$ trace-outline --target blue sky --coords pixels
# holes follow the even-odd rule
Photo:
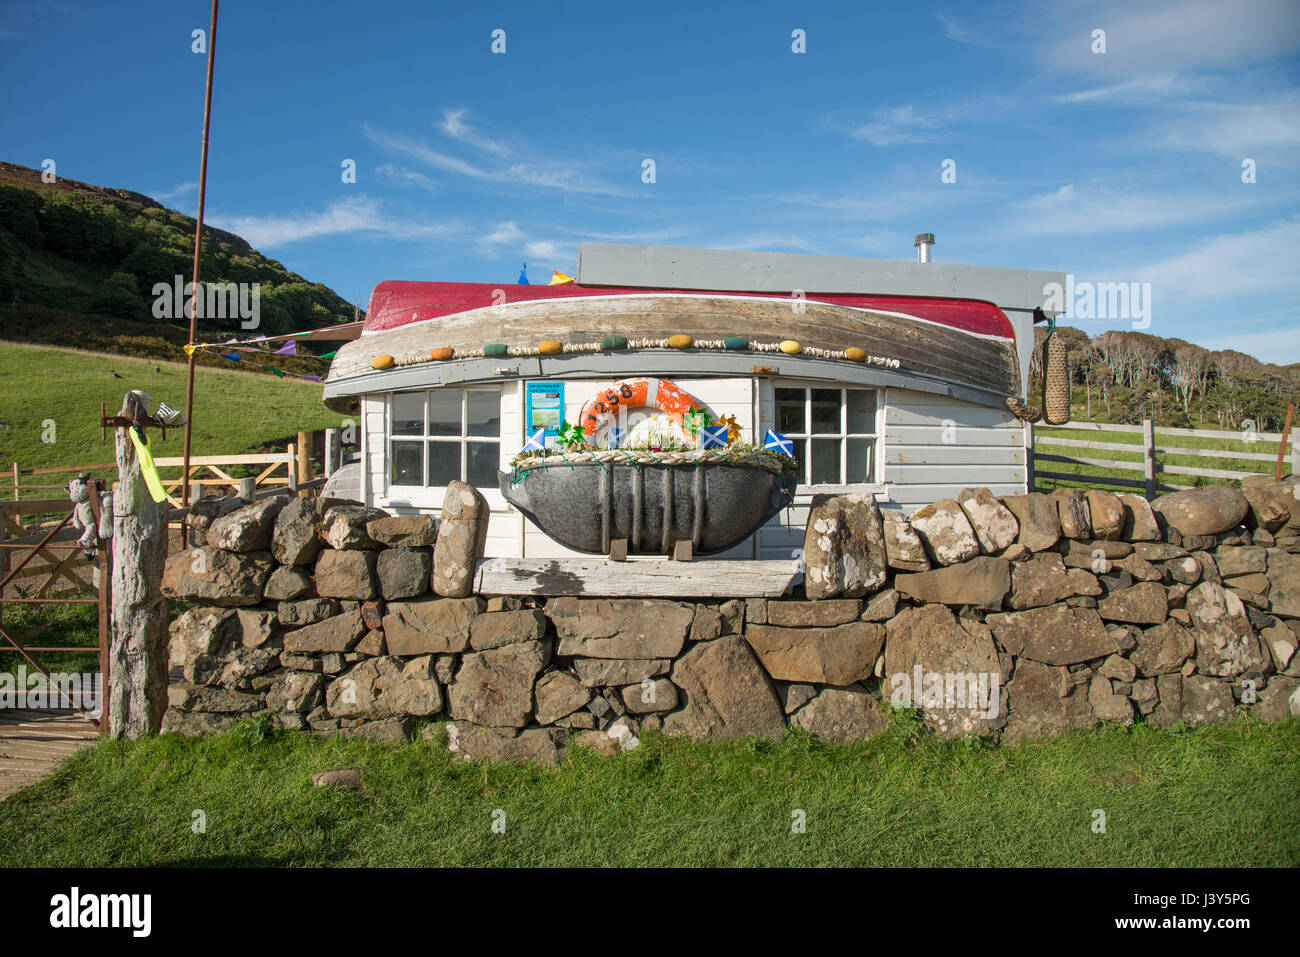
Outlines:
[[[934,231],[936,261],[1068,271],[1081,281],[1152,283],[1151,333],[1249,352],[1271,362],[1300,362],[1300,4],[1293,0],[1084,3],[575,3],[287,2],[224,0],[219,24],[207,209],[209,223],[238,232],[267,254],[352,300],[386,278],[513,282],[525,260],[533,282],[572,268],[581,239],[911,259],[913,234]],[[138,190],[190,214],[195,209],[205,57],[191,52],[191,30],[208,26],[207,1],[0,0],[0,158],[34,167],[52,157],[65,177]],[[342,183],[343,160],[356,161],[357,183]],[[1124,322],[1073,322],[1093,334]],[[505,53],[491,52],[494,29],[505,30]],[[792,52],[794,30],[805,31],[806,53]],[[941,182],[945,159],[955,163],[956,182]],[[641,180],[645,159],[655,163],[655,183]],[[1241,181],[1246,159],[1254,160],[1255,183]],[[1095,30],[1105,30],[1105,53],[1093,52]]]

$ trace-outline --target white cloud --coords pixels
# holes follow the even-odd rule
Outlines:
[[[849,135],[856,139],[864,140],[876,146],[886,146],[915,143],[933,142],[939,139],[939,130],[942,124],[939,116],[919,113],[913,104],[875,110],[872,120],[852,126],[848,130]]]
[[[364,195],[333,201],[322,211],[280,216],[211,216],[213,225],[240,235],[256,248],[272,248],[304,240],[333,235],[375,233],[389,238],[414,239],[446,236],[455,230],[447,224],[412,223],[391,219],[383,214],[378,201]]]
[[[1023,235],[1052,236],[1080,236],[1139,231],[1209,220],[1222,215],[1237,213],[1266,201],[1276,202],[1276,197],[1250,192],[1248,187],[1199,194],[1177,193],[1128,193],[1104,187],[1079,188],[1074,184],[1067,184],[1052,192],[1033,196],[1012,204],[1006,228]]]
[[[436,181],[421,173],[396,166],[392,164],[385,164],[376,168],[375,172],[381,180],[395,185],[415,187],[430,192],[437,192],[439,187]]]
[[[495,247],[503,245],[516,245],[526,237],[513,220],[495,226],[493,230],[479,239],[479,244],[484,247]]]
[[[164,204],[177,200],[197,190],[198,186],[198,182],[183,182],[170,190],[152,193],[152,198]]]
[[[1241,233],[1220,235],[1204,240],[1185,253],[1141,266],[1135,271],[1139,279],[1152,283],[1157,299],[1184,305],[1278,295],[1291,302],[1300,283],[1300,262],[1294,252],[1300,245],[1300,217],[1278,220],[1261,229]]]
[[[551,262],[562,260],[576,261],[576,244],[551,240],[532,240],[525,244],[525,253],[531,258]]]
[[[505,156],[510,152],[504,144],[483,136],[472,130],[464,120],[467,109],[444,110],[443,121],[439,126],[440,130],[450,138],[463,142],[499,156]]]
[[[943,26],[947,37],[955,42],[978,46],[994,46],[997,45],[972,31],[955,18],[941,11],[936,13],[936,17]]]
[[[1277,328],[1238,332],[1216,337],[1197,337],[1194,341],[1203,347],[1214,351],[1230,349],[1246,353],[1268,364],[1287,365],[1300,361],[1300,323],[1293,320]]]

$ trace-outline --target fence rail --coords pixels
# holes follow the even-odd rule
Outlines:
[[[1217,480],[1238,480],[1250,474],[1273,473],[1284,434],[1160,427],[1145,419],[1141,425],[1074,422],[1059,426],[1027,425],[1025,432],[1030,491],[1035,490],[1039,480],[1141,489],[1149,500],[1159,493],[1196,487],[1192,484],[1164,480],[1165,476]],[[1300,474],[1300,441],[1294,433],[1285,438],[1291,448],[1283,453],[1283,470]],[[1134,435],[1134,441],[1106,441],[1079,437],[1071,432]],[[1128,453],[1138,457],[1126,459],[1072,453],[1072,449],[1104,453]],[[1214,459],[1229,467],[1210,467],[1177,461],[1184,457],[1192,459]],[[1072,471],[1039,469],[1038,463],[1080,467]],[[1231,447],[1207,447],[1187,441],[1225,443]],[[1251,468],[1252,463],[1268,463],[1268,467]],[[1098,468],[1112,474],[1097,474]]]

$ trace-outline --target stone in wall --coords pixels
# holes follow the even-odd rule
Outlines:
[[[418,597],[429,590],[433,564],[432,552],[427,548],[408,547],[388,547],[377,555],[376,570],[378,589],[383,598],[388,601]],[[371,526],[379,523],[371,522]]]
[[[1271,657],[1256,633],[1245,607],[1237,595],[1212,582],[1203,582],[1187,594],[1187,610],[1191,617],[1197,649],[1197,669],[1201,674],[1229,678],[1246,673],[1262,673],[1271,666]]]
[[[987,556],[977,556],[965,562],[925,572],[896,575],[894,583],[898,596],[924,603],[938,603],[956,606],[969,605],[990,610],[998,610],[1011,587],[1011,563],[1004,558]]]
[[[1059,514],[1055,500],[1043,493],[1031,493],[1025,495],[1009,496],[1002,499],[1003,503],[1016,517],[1019,524],[1017,543],[1034,552],[1041,552],[1053,548],[1062,536]]]
[[[680,653],[694,621],[694,609],[688,604],[662,600],[586,599],[568,597],[548,600],[544,613],[554,623],[559,640],[557,654],[599,658],[638,659],[673,658]]]
[[[372,719],[400,716],[425,716],[439,713],[443,706],[441,691],[433,672],[431,655],[405,660],[388,656],[365,659],[330,682],[326,689],[326,706],[331,714],[338,717]]]
[[[1159,496],[1150,503],[1151,509],[1182,536],[1216,535],[1237,527],[1246,518],[1248,502],[1241,492],[1226,486],[1216,485],[1181,491]]]
[[[1090,518],[1094,538],[1101,540],[1117,540],[1121,538],[1124,528],[1125,515],[1123,502],[1118,495],[1102,490],[1089,490],[1086,494]]]
[[[161,588],[165,597],[229,607],[258,605],[262,599],[263,587],[274,566],[271,553],[261,552],[242,554],[210,546],[187,549],[167,558]]]
[[[1090,512],[1086,494],[1082,490],[1061,488],[1053,491],[1050,495],[1056,502],[1063,537],[1073,540],[1087,540],[1093,538]]]
[[[370,522],[385,517],[385,513],[379,510],[360,505],[337,505],[326,509],[321,528],[321,537],[330,548],[340,551],[379,549],[380,545],[368,536],[367,526]]]
[[[390,602],[387,607],[387,614],[383,620],[383,628],[390,653],[399,656],[454,653],[468,650],[470,633],[474,619],[483,613],[486,602],[480,597],[457,599],[430,598],[406,602]]]
[[[885,731],[888,726],[888,719],[877,697],[858,685],[847,687],[826,687],[816,693],[791,716],[790,723],[817,738],[830,741],[845,743],[871,738]]]
[[[1020,530],[1016,516],[1000,502],[986,487],[963,489],[955,499],[966,515],[974,531],[981,550],[986,554],[994,554],[1002,551],[1015,541]]]
[[[485,651],[465,654],[455,680],[448,689],[449,713],[453,718],[491,727],[509,727],[522,728],[528,724],[533,710],[533,690],[536,677],[551,659],[551,644],[549,640],[523,642]]]
[[[214,520],[208,528],[206,541],[208,545],[236,552],[264,552],[270,550],[272,534],[278,514],[290,500],[287,496],[276,495],[242,507]]]
[[[277,561],[286,566],[308,565],[314,562],[323,546],[322,527],[326,511],[336,503],[333,499],[302,497],[296,497],[291,499],[277,515],[271,541],[271,550]]]
[[[776,741],[783,739],[786,725],[783,711],[772,686],[749,645],[739,636],[731,636],[695,646],[674,663],[671,681],[683,692],[684,706],[664,718],[663,733],[707,740],[729,740],[748,737],[761,737]]]
[[[370,600],[377,596],[375,573],[378,558],[373,551],[339,550],[331,548],[322,551],[315,566],[315,580],[317,593],[322,597],[356,600]],[[339,510],[333,509],[331,514]]]
[[[1130,493],[1120,494],[1120,499],[1123,504],[1125,516],[1122,537],[1129,542],[1150,541],[1159,541],[1162,537],[1159,525],[1151,506],[1143,496]]]
[[[1016,563],[1011,567],[1011,593],[1007,600],[1008,607],[1017,610],[1046,606],[1079,596],[1098,596],[1102,594],[1102,588],[1094,575],[1082,568],[1067,568],[1061,555],[1053,552],[1039,553],[1029,560]]]
[[[440,596],[456,598],[467,597],[472,591],[476,561],[484,556],[490,513],[487,501],[477,490],[462,482],[451,481],[444,496],[441,520],[434,550],[433,590]]]
[[[867,493],[835,496],[815,495],[811,503],[804,542],[805,588],[808,598],[861,597],[877,590],[885,581],[887,574],[887,560],[882,519],[873,495]]]
[[[390,516],[369,521],[366,527],[367,534],[374,541],[388,548],[423,548],[435,545],[437,537],[437,523],[433,515],[423,514]]]
[[[549,725],[587,706],[591,699],[591,691],[573,676],[563,671],[553,671],[542,676],[537,682],[535,690],[535,719],[539,724]]]
[[[887,518],[883,523],[883,529],[888,567],[897,571],[916,572],[929,570],[931,565],[920,537],[908,519],[900,516]]]
[[[970,521],[957,501],[950,499],[942,499],[914,512],[910,518],[911,525],[925,545],[928,556],[938,565],[948,566],[967,561],[980,554],[980,546]]]
[[[1050,665],[1070,665],[1116,653],[1119,649],[1115,641],[1106,630],[1097,611],[1057,604],[1041,608],[989,615],[986,619],[1000,646],[1017,657],[1024,657]]]
[[[821,684],[846,685],[869,678],[885,641],[885,628],[878,624],[856,621],[828,628],[785,628],[768,625],[752,625],[744,636],[769,675],[776,680]]]

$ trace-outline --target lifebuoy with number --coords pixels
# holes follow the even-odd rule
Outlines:
[[[696,399],[669,380],[643,377],[619,381],[589,398],[582,407],[579,416],[579,424],[585,434],[593,435],[616,415],[620,408],[632,409],[642,407],[656,408],[663,412],[680,427],[685,428],[684,415],[692,408],[704,408]]]

